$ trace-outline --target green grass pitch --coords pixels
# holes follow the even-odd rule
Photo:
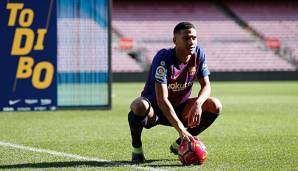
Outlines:
[[[113,107],[112,111],[104,110],[58,111],[52,112],[0,112],[0,169],[12,169],[31,170],[35,169],[58,170],[298,170],[298,82],[282,82],[212,82],[212,96],[218,97],[223,102],[223,112],[213,125],[198,137],[206,144],[208,152],[208,159],[203,165],[182,167],[176,156],[169,153],[169,146],[178,136],[177,132],[171,127],[159,126],[143,131],[143,146],[148,162],[137,166],[129,163],[131,155],[130,135],[127,120],[130,102],[139,95],[143,87],[143,83],[113,83]],[[52,150],[66,154],[78,155],[70,158],[64,155],[50,154],[48,152],[28,151],[29,146],[35,149],[43,149]],[[6,143],[26,146],[25,149],[2,145]],[[195,84],[193,94],[197,94],[199,86]],[[103,159],[109,161],[93,161],[89,158]],[[81,156],[86,158],[77,157]]]

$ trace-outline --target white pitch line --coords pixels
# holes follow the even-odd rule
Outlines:
[[[129,167],[132,168],[145,170],[160,171],[166,171],[163,169],[161,169],[153,167],[146,166],[130,165],[125,163],[108,160],[97,158],[82,156],[76,154],[72,154],[45,149],[37,148],[26,146],[19,144],[15,144],[7,142],[0,141],[0,146],[8,147],[28,151],[40,153],[52,154],[51,155],[63,157],[75,159],[87,161],[92,161],[109,163],[110,165],[119,166]]]

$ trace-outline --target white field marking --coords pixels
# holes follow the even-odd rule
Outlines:
[[[116,167],[118,166],[122,166],[137,169],[147,170],[158,171],[164,171],[166,170],[158,168],[146,166],[140,166],[133,164],[132,165],[120,162],[116,162],[114,161],[97,158],[82,156],[76,154],[72,154],[45,149],[37,148],[26,146],[19,144],[15,144],[7,142],[0,141],[0,146],[13,148],[28,151],[40,153],[44,153],[56,156],[75,159],[79,160],[90,161],[103,162],[108,164],[106,165],[111,165]]]

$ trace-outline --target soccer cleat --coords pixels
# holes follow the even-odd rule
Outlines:
[[[178,148],[174,148],[172,144],[170,147],[170,152],[176,155],[178,155]]]
[[[179,137],[178,139],[171,144],[170,148],[170,152],[176,155],[178,155],[178,149],[180,145],[181,141]]]
[[[132,152],[132,162],[135,163],[141,163],[145,162],[145,159],[143,151],[142,153],[136,153]]]

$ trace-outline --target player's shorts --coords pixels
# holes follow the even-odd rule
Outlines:
[[[167,119],[164,115],[163,113],[157,104],[153,103],[150,102],[147,98],[143,97],[150,105],[153,109],[157,117],[156,116],[156,121],[153,123],[147,123],[147,119],[146,117],[143,123],[143,124],[145,128],[149,129],[157,125],[160,125],[171,126],[170,122]],[[188,102],[189,99],[188,99],[177,107],[175,108],[174,109],[180,121],[182,121],[182,114],[185,107]]]

